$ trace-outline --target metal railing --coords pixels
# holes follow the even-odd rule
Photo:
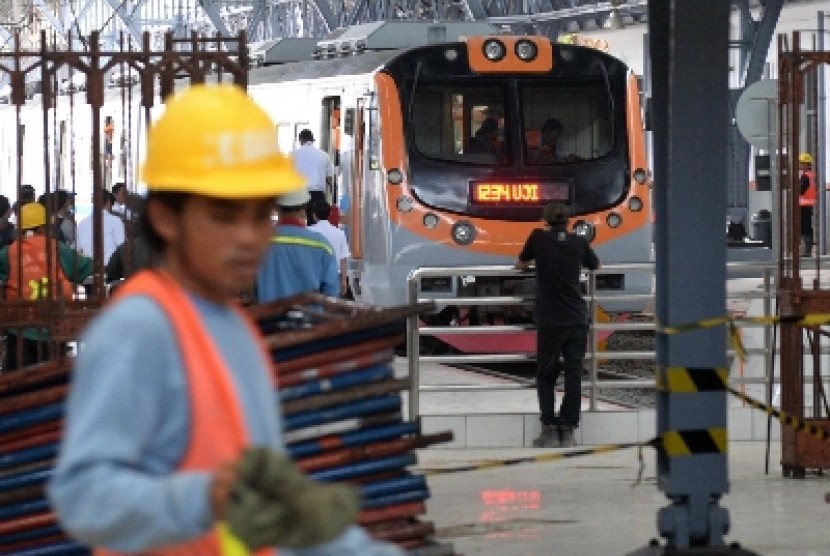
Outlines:
[[[407,353],[409,374],[411,381],[409,400],[409,417],[414,420],[419,416],[421,391],[471,391],[533,388],[530,381],[496,385],[464,384],[422,385],[420,378],[420,363],[437,363],[451,365],[490,364],[499,363],[525,363],[535,361],[535,353],[496,353],[420,355],[421,336],[432,336],[495,333],[512,334],[534,330],[533,324],[456,326],[425,326],[417,314],[407,320]],[[598,410],[598,389],[654,388],[654,379],[620,380],[600,379],[602,361],[612,360],[645,360],[655,362],[656,356],[654,349],[634,351],[600,349],[600,337],[606,333],[630,331],[654,331],[656,326],[653,318],[650,322],[591,322],[589,326],[589,339],[586,360],[588,364],[588,380],[583,383],[583,389],[588,391],[589,411]],[[415,303],[431,301],[448,305],[473,307],[478,306],[532,307],[534,296],[510,295],[437,299],[419,295],[421,282],[426,278],[447,277],[460,278],[465,277],[532,278],[535,274],[517,270],[507,265],[488,266],[440,267],[423,267],[413,270],[408,277],[409,303]],[[756,287],[749,291],[731,291],[727,283],[726,301],[753,301],[761,298],[764,316],[773,316],[775,294],[773,277],[775,263],[731,262],[727,264],[727,276],[760,280],[760,290]],[[596,315],[596,308],[610,303],[631,302],[654,307],[654,293],[627,294],[596,291],[597,277],[606,274],[654,273],[654,263],[633,263],[629,264],[607,265],[588,274],[586,297],[590,315]],[[740,328],[764,327],[763,346],[746,348],[747,357],[762,356],[764,361],[764,374],[759,377],[732,377],[732,385],[762,383],[768,385],[773,373],[773,327],[768,324],[746,322],[738,324]],[[734,349],[729,348],[726,355],[735,357]]]

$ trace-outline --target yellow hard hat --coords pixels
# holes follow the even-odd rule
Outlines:
[[[812,164],[813,162],[813,158],[811,154],[804,152],[806,153],[801,153],[799,156],[799,162],[802,163],[808,163]]]
[[[41,204],[36,202],[32,202],[23,205],[20,209],[20,230],[27,230],[45,225],[46,221],[46,212],[45,207]]]
[[[196,85],[175,96],[167,104],[164,114],[149,131],[147,159],[142,169],[142,178],[147,184],[149,191],[185,192],[219,198],[238,199],[275,196],[296,190],[304,186],[304,178],[296,171],[290,158],[278,153],[276,127],[268,116],[241,88],[231,85]]]

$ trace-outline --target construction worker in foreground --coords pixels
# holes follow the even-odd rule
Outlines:
[[[352,524],[359,508],[355,491],[349,486],[318,483],[306,478],[284,454],[277,394],[271,378],[269,357],[253,324],[235,301],[240,284],[252,284],[271,237],[273,197],[304,186],[289,159],[278,154],[275,127],[268,117],[239,87],[198,85],[174,97],[150,133],[143,176],[149,190],[140,225],[152,247],[162,254],[161,266],[134,275],[84,333],[66,409],[63,443],[48,493],[63,528],[78,541],[96,548],[96,555],[123,552],[159,555],[200,555],[272,554],[277,546],[280,556],[400,556],[403,552],[393,545],[373,541],[364,530]]]
[[[813,158],[811,154],[805,152],[799,155],[800,193],[799,201],[800,209],[800,230],[803,246],[803,256],[808,257],[812,255],[812,249],[814,241],[813,216],[817,195],[815,174],[813,170]]]

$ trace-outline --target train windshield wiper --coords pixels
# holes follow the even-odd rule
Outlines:
[[[422,61],[419,59],[416,64],[416,66],[413,81],[412,89],[410,93],[409,101],[407,111],[407,118],[409,122],[413,122],[413,110],[417,87],[422,65]],[[410,125],[411,126],[406,126],[411,130],[415,127]]]

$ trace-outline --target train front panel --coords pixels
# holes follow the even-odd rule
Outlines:
[[[636,82],[623,63],[594,49],[552,43],[543,37],[497,37],[411,49],[391,59],[374,76],[374,89],[362,108],[363,176],[355,198],[363,201],[353,216],[361,220],[356,241],[362,244],[352,268],[362,300],[385,305],[406,302],[406,278],[413,268],[499,264],[512,264],[531,230],[541,226],[542,207],[553,200],[567,203],[574,213],[569,225],[589,239],[605,263],[648,261],[651,239],[649,191]],[[650,278],[623,275],[611,277],[599,286],[624,293],[649,289]],[[440,298],[458,295],[460,285],[451,280],[436,279],[426,283],[424,295]]]

